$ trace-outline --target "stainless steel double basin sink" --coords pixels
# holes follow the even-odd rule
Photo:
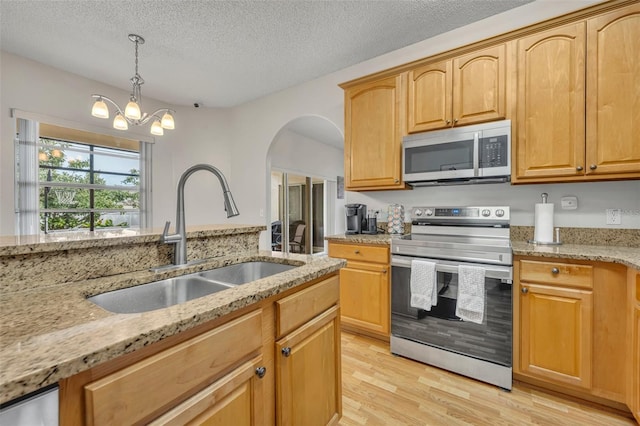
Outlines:
[[[261,261],[254,261],[235,264],[219,268],[176,277],[99,294],[87,299],[106,310],[116,313],[140,313],[168,307],[185,302],[286,271],[294,268],[297,266]]]

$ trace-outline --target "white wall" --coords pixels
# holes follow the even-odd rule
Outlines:
[[[636,228],[640,228],[640,180],[630,181],[564,184],[526,185],[491,184],[464,186],[425,187],[407,191],[361,192],[347,192],[349,202],[366,204],[368,208],[381,210],[380,220],[387,221],[386,213],[388,204],[396,203],[404,205],[407,216],[411,207],[424,206],[501,205],[511,206],[511,224],[518,226],[534,226],[534,204],[541,202],[541,195],[544,191],[549,194],[549,202],[554,204],[554,225],[560,227]],[[622,210],[621,225],[606,225],[605,208],[617,208]],[[564,196],[577,196],[579,207],[575,210],[561,210],[560,199]]]

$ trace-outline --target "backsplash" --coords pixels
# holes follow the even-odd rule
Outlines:
[[[640,247],[640,229],[621,229],[599,228],[578,228],[560,227],[560,241],[564,244],[576,244],[585,245],[608,246]],[[534,236],[534,226],[511,226],[510,231],[511,240],[516,241],[525,241],[532,240]]]
[[[171,245],[159,243],[160,234],[156,236],[148,235],[123,239],[118,245],[108,238],[91,240],[92,247],[82,241],[72,241],[49,244],[44,250],[43,245],[34,245],[33,252],[25,251],[25,247],[3,246],[0,251],[0,292],[14,292],[107,276],[150,269],[154,267],[171,264],[173,249]],[[211,232],[201,231],[187,233],[187,244],[188,260],[212,258],[235,254],[244,254],[257,253],[259,234],[265,227],[257,226],[238,226],[237,229],[229,226]]]

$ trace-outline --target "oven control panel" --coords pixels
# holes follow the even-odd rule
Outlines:
[[[411,216],[412,220],[429,219],[434,219],[459,220],[463,222],[466,220],[499,220],[510,221],[510,208],[507,206],[473,206],[471,207],[413,207],[411,211]]]

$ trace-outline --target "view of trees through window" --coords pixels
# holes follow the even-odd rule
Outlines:
[[[40,205],[40,229],[45,233],[64,230],[110,228],[126,228],[139,225],[140,206],[139,201],[139,153],[135,152],[65,141],[41,138],[38,146]]]

